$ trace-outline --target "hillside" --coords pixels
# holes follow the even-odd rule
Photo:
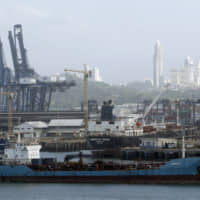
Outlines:
[[[89,81],[88,90],[89,99],[95,99],[100,103],[106,100],[112,99],[115,105],[116,104],[133,103],[140,102],[144,100],[152,100],[159,92],[152,89],[151,85],[147,83],[141,82],[135,82],[131,83],[126,86],[122,86],[110,85],[106,83]],[[76,86],[69,89],[64,92],[57,92],[52,98],[51,110],[52,109],[54,110],[71,109],[75,107],[80,107],[80,105],[83,100],[83,81],[75,76],[67,75],[68,80],[72,79],[76,81]],[[171,99],[173,100],[185,98],[186,99],[200,99],[200,90],[184,89],[186,90],[173,91],[175,90],[166,90],[161,98],[164,99]]]

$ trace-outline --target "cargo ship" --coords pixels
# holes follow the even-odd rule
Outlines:
[[[102,161],[97,161],[91,164],[84,164],[82,154],[80,153],[78,162],[76,163],[65,162],[59,163],[55,159],[47,158],[40,159],[40,152],[41,146],[37,144],[28,144],[18,143],[6,148],[4,158],[0,162],[0,182],[15,182],[38,183],[109,183],[142,184],[200,184],[200,157],[178,159],[172,160],[164,164],[162,163],[146,163],[142,162],[133,164],[128,164],[124,165],[115,163],[106,163]]]
[[[180,133],[181,128],[179,123],[179,119],[177,119],[177,122],[166,122],[149,124],[145,124],[145,118],[148,114],[158,98],[158,96],[152,103],[152,104],[148,106],[144,114],[133,113],[124,111],[122,108],[121,112],[119,108],[117,112],[111,100],[104,102],[101,108],[100,116],[91,118],[89,119],[88,124],[87,145],[89,149],[103,149],[101,150],[110,149],[118,149],[126,147],[139,147],[141,143],[141,138],[147,136],[163,132],[165,133],[169,131],[170,132]]]
[[[178,159],[170,161],[164,165],[159,168],[155,169],[143,169],[139,170],[135,169],[120,169],[116,168],[108,169],[101,169],[96,166],[95,168],[83,168],[80,166],[76,169],[71,169],[70,167],[62,165],[62,166],[41,165],[15,164],[10,165],[8,164],[0,165],[0,182],[24,182],[31,183],[35,182],[40,183],[40,182],[47,183],[115,183],[138,184],[200,184],[200,177],[199,173],[200,165],[200,158],[192,158]]]
[[[101,108],[100,117],[96,119],[90,119],[88,123],[87,146],[91,149],[114,149],[124,147],[139,146],[140,142],[140,140],[138,136],[142,136],[143,134],[143,127],[139,126],[139,122],[137,122],[141,115],[137,114],[131,114],[127,115],[117,113],[119,115],[113,114],[114,105],[113,105],[111,100],[107,102],[104,102]]]

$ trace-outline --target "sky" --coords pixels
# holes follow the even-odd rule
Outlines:
[[[115,83],[125,83],[139,80],[152,79],[153,73],[153,59],[154,47],[156,40],[160,40],[161,45],[163,49],[164,63],[164,74],[168,77],[170,69],[183,65],[184,60],[187,56],[191,56],[196,64],[200,59],[200,28],[199,24],[200,14],[200,1],[198,0],[124,0],[48,0],[1,0],[0,13],[0,36],[4,44],[6,59],[9,67],[13,68],[8,40],[8,30],[12,30],[14,24],[23,24],[23,29],[25,46],[28,51],[29,62],[34,69],[41,75],[49,75],[63,72],[65,68],[78,69],[82,69],[85,63],[93,67],[99,67],[101,75],[106,82]]]

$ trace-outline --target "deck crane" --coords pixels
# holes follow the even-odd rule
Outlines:
[[[135,119],[136,123],[139,119],[142,119],[142,123],[144,126],[144,120],[145,118],[148,114],[152,108],[160,98],[161,96],[165,91],[168,87],[168,85],[164,87],[159,93],[149,106],[148,106],[143,115],[141,115],[136,118]]]
[[[13,120],[12,117],[12,98],[15,94],[16,96],[16,93],[10,92],[10,86],[8,86],[8,88],[7,92],[0,92],[0,95],[6,95],[8,98],[8,110],[7,108],[8,112],[8,131],[6,135],[6,139],[9,139],[10,135],[11,137],[12,129],[12,125],[13,127],[12,120]]]
[[[84,119],[85,125],[85,132],[87,135],[88,127],[88,78],[91,77],[91,70],[88,70],[88,65],[86,64],[84,64],[84,70],[80,70],[66,69],[63,71],[68,72],[82,73],[84,76],[84,109],[85,115]]]
[[[165,91],[165,87],[164,89],[159,92],[159,93],[153,101],[147,108],[145,111],[144,115],[143,116],[143,120],[145,118],[152,108],[160,98],[164,91]]]

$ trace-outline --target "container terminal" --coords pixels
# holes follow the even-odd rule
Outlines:
[[[200,153],[199,148],[200,144],[198,116],[199,112],[198,102],[186,100],[178,100],[174,102],[167,100],[159,100],[162,94],[167,89],[163,88],[152,102],[139,102],[131,106],[115,106],[111,100],[105,101],[99,106],[95,100],[88,100],[88,79],[91,73],[85,64],[83,70],[64,69],[66,72],[82,73],[84,82],[84,102],[82,106],[82,111],[50,111],[52,94],[58,90],[63,92],[73,86],[76,82],[63,79],[55,79],[51,77],[42,77],[30,67],[27,56],[27,51],[24,46],[22,25],[17,24],[12,31],[8,31],[8,36],[14,68],[14,74],[6,64],[3,51],[3,45],[0,40],[0,118],[0,126],[1,130],[0,135],[0,182],[29,182],[80,183],[139,183],[200,184]],[[78,161],[73,160],[75,154],[67,154],[63,162],[58,162],[56,158],[41,158],[40,151],[53,152],[80,152]],[[90,150],[92,157],[95,161],[85,163],[82,150]],[[104,161],[113,158],[119,162]],[[127,163],[118,163],[124,159]]]
[[[14,73],[7,65],[5,60],[2,40],[0,42],[0,128],[2,137],[6,136],[6,132],[11,135],[11,131],[15,139],[19,130],[24,140],[38,140],[42,146],[42,151],[59,152],[67,152],[83,150],[87,149],[94,150],[96,156],[114,156],[122,158],[135,159],[151,159],[176,158],[180,157],[180,150],[183,132],[186,145],[192,156],[198,155],[199,139],[199,117],[200,109],[198,101],[182,100],[173,101],[166,99],[159,100],[163,92],[162,90],[153,101],[138,102],[133,105],[123,105],[117,106],[113,105],[111,101],[100,104],[94,100],[88,100],[84,94],[87,110],[83,104],[83,109],[79,111],[54,111],[50,110],[51,99],[53,94],[58,90],[63,92],[75,85],[75,81],[69,81],[65,79],[55,79],[55,77],[42,77],[31,67],[28,61],[27,52],[24,44],[22,24],[15,24],[12,31],[8,31],[8,36],[14,69]],[[87,79],[90,73],[86,71],[65,69],[67,71],[83,73],[85,86],[83,91],[87,92]],[[46,123],[45,127],[42,128],[37,124],[41,122]],[[180,127],[184,122],[184,128]],[[87,126],[87,132],[84,131]]]

